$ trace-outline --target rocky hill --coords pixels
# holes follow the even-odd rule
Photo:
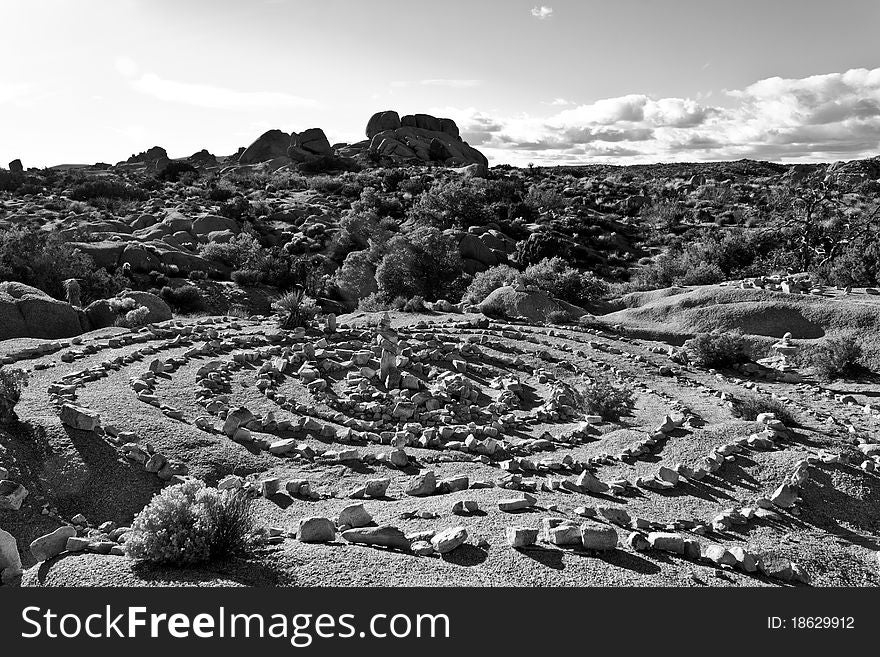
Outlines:
[[[383,111],[369,118],[364,142],[332,145],[322,130],[269,131],[231,157],[202,151],[177,160],[157,146],[115,165],[0,170],[0,570],[5,583],[31,586],[128,585],[877,585],[880,507],[877,370],[880,366],[880,257],[876,240],[879,175],[877,159],[828,165],[785,165],[750,161],[620,167],[491,167],[448,119]],[[252,550],[243,555],[181,568],[151,566],[130,557],[140,515],[158,493],[195,482],[249,499],[255,521]]]

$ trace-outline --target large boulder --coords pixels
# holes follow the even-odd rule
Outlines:
[[[371,139],[378,133],[390,130],[395,130],[401,127],[401,120],[397,112],[392,110],[376,112],[368,121],[366,129],[366,138]]]
[[[267,131],[263,134],[247,148],[241,154],[238,160],[239,164],[253,164],[268,161],[278,157],[287,156],[287,150],[291,142],[291,135],[282,131],[277,129]]]
[[[18,282],[1,282],[0,287],[0,340],[23,337],[50,338],[65,338],[81,334],[88,329],[88,323],[84,312],[65,302],[54,299],[41,290]]]
[[[458,127],[452,119],[434,117],[426,114],[407,115],[400,119],[400,126],[395,128],[396,113],[383,112],[373,116],[367,126],[367,134],[370,139],[370,150],[382,156],[397,160],[420,160],[426,162],[436,162],[455,167],[477,164],[488,166],[488,159],[461,139]]]
[[[0,529],[0,581],[10,580],[14,577],[21,574],[22,570],[22,562],[18,551],[16,539],[7,531]]]
[[[459,246],[460,253],[463,258],[476,260],[487,268],[494,265],[498,264],[498,259],[494,253],[484,242],[479,236],[469,233],[467,233],[462,236]]]
[[[147,150],[138,154],[134,154],[126,160],[126,164],[131,164],[146,163],[144,164],[154,163],[161,160],[169,160],[165,149],[159,146],[155,146]]]
[[[237,233],[241,230],[238,223],[235,219],[214,215],[209,215],[194,219],[192,223],[192,228],[191,230],[194,235],[207,235],[214,232],[230,230],[233,233]]]
[[[292,138],[291,145],[308,153],[314,155],[329,155],[333,152],[330,144],[323,130],[319,128],[311,128],[299,133],[293,133]]]
[[[524,317],[533,322],[540,322],[545,321],[551,312],[565,312],[574,317],[580,317],[587,313],[583,309],[563,301],[556,299],[543,290],[530,289],[511,286],[503,286],[491,292],[479,306],[481,312],[489,316]]]
[[[170,308],[162,298],[148,292],[130,290],[117,294],[118,299],[131,298],[135,303],[136,307],[147,307],[149,312],[145,323],[153,323],[166,321],[172,318],[172,313]],[[110,300],[102,299],[89,304],[85,310],[90,330],[109,327],[114,325],[118,315],[112,311]]]

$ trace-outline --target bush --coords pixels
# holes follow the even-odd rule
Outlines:
[[[263,279],[263,274],[260,270],[250,269],[244,269],[233,271],[230,276],[231,280],[240,286],[245,287],[250,287],[258,285]]]
[[[421,194],[408,213],[408,217],[416,224],[432,226],[443,230],[451,227],[466,228],[472,225],[482,225],[492,221],[493,217],[486,199],[485,188],[480,180],[451,180],[442,182],[435,182],[431,188]]]
[[[168,487],[155,496],[151,501],[135,518],[125,544],[126,552],[129,557],[153,564],[170,564],[179,565],[201,563],[234,555],[247,550],[253,542],[254,522],[250,501],[243,493],[236,491],[221,491],[215,488],[208,488],[203,482],[194,480]]]
[[[18,420],[14,409],[20,399],[22,388],[27,385],[27,375],[23,370],[17,369],[12,369],[0,367],[0,425],[12,423]]]
[[[858,338],[852,334],[844,334],[834,337],[827,337],[812,354],[810,358],[810,363],[815,369],[819,377],[826,380],[840,379],[857,374],[860,370],[859,361],[862,355],[862,349]]]
[[[558,257],[546,258],[537,263],[527,267],[521,277],[523,284],[541,289],[560,299],[576,305],[584,305],[593,302],[608,292],[608,284],[588,272],[582,272],[572,267],[563,259]]]
[[[373,312],[389,310],[391,306],[379,292],[373,292],[359,300],[357,310],[363,312]]]
[[[588,413],[598,415],[607,420],[616,421],[629,410],[633,397],[632,393],[624,389],[615,387],[605,381],[597,380],[589,382],[581,393],[585,407]]]
[[[409,313],[416,313],[423,312],[426,310],[424,297],[417,295],[406,301],[405,302],[402,307],[402,311]]]
[[[302,290],[295,290],[285,293],[276,299],[272,306],[281,314],[281,325],[285,330],[305,326],[317,315],[320,309],[314,299],[307,296]]]
[[[546,321],[551,324],[568,324],[573,322],[573,317],[569,312],[562,310],[553,310],[548,313],[546,317]]]
[[[91,180],[76,185],[71,192],[70,199],[77,201],[92,201],[96,199],[115,199],[128,201],[145,200],[149,197],[144,190],[118,181],[108,180]]]
[[[64,299],[64,280],[77,279],[81,287],[81,300],[85,304],[93,300],[111,296],[124,287],[126,282],[121,274],[111,275],[105,270],[96,266],[92,258],[64,241],[60,235],[28,230],[24,228],[0,229],[0,280],[20,282],[40,289],[57,299]]]
[[[225,243],[210,242],[201,246],[199,251],[201,256],[208,260],[225,264],[236,269],[260,269],[265,253],[258,240],[252,235],[248,233],[240,233]]]
[[[332,171],[359,171],[361,168],[354,160],[333,155],[325,155],[300,163],[296,168],[303,173],[324,173]]]
[[[739,402],[736,406],[742,418],[748,420],[755,420],[761,413],[770,413],[774,414],[775,418],[787,425],[792,425],[796,424],[795,418],[784,403],[777,399],[771,397],[754,395],[750,395]]]
[[[178,288],[163,287],[160,293],[160,297],[173,309],[178,312],[186,313],[199,311],[204,309],[204,301],[201,293],[199,289],[190,285],[184,285]]]
[[[186,179],[193,179],[198,177],[199,173],[195,167],[185,162],[177,161],[171,161],[156,174],[156,178],[163,181],[176,182],[181,179],[182,174],[189,174]]]
[[[246,217],[250,210],[250,204],[247,199],[240,195],[232,198],[227,202],[222,205],[219,209],[219,214],[224,217],[233,219],[240,220]]]
[[[148,324],[149,310],[146,306],[141,306],[127,312],[116,319],[115,326],[131,329],[136,329],[144,326]]]
[[[685,346],[692,355],[697,363],[708,368],[730,367],[735,364],[749,361],[745,340],[740,334],[728,332],[715,331],[711,333],[702,333],[686,342]]]
[[[507,285],[518,285],[521,281],[520,272],[508,265],[501,264],[491,267],[484,271],[476,273],[473,279],[464,293],[463,300],[467,303],[474,305],[481,303],[494,290]]]

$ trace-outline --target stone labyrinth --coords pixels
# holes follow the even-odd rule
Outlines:
[[[395,316],[376,314],[327,319],[307,329],[281,331],[272,322],[224,317],[164,322],[135,331],[117,329],[21,348],[2,362],[29,371],[30,383],[19,406],[20,418],[45,432],[54,461],[83,462],[77,485],[59,486],[68,475],[13,466],[5,471],[0,508],[41,517],[31,548],[34,563],[59,557],[49,569],[79,568],[86,584],[122,567],[127,524],[160,487],[194,476],[215,487],[244,489],[252,498],[267,541],[258,559],[284,574],[284,584],[766,585],[875,583],[879,444],[874,444],[878,410],[810,383],[791,384],[766,367],[720,373],[680,363],[676,348],[585,328],[502,323],[475,315]],[[588,413],[582,392],[591,381],[605,381],[633,393],[631,410],[616,421]],[[737,400],[754,394],[778,397],[799,421],[794,427],[766,413],[753,421],[737,418]]]

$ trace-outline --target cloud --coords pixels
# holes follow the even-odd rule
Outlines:
[[[467,109],[444,108],[445,114],[456,120],[464,138],[497,160],[518,163],[530,161],[574,163],[588,161],[648,162],[681,160],[754,158],[790,161],[810,161],[875,156],[880,150],[880,67],[798,78],[770,77],[736,90],[725,90],[715,104],[710,104],[708,95],[696,98],[656,98],[642,94],[631,94],[568,107],[561,102],[543,103],[561,108],[548,116],[517,115],[505,117]]]
[[[535,6],[531,11],[531,15],[541,20],[548,19],[554,12],[553,8],[545,6]]]
[[[406,87],[415,85],[454,88],[472,88],[477,87],[483,84],[483,80],[475,79],[447,79],[426,79],[414,81],[412,80],[397,80],[390,83],[392,87]]]
[[[419,81],[422,86],[436,86],[456,88],[473,88],[481,85],[483,81],[476,79],[428,79]]]
[[[0,104],[10,102],[22,100],[29,95],[32,89],[31,85],[22,83],[7,83],[0,81]]]
[[[297,108],[319,106],[316,100],[281,92],[257,91],[244,91],[206,84],[185,82],[166,79],[152,73],[141,73],[136,63],[127,57],[118,57],[115,62],[115,67],[127,80],[131,88],[140,93],[163,101],[180,103],[214,109],[244,110]]]

